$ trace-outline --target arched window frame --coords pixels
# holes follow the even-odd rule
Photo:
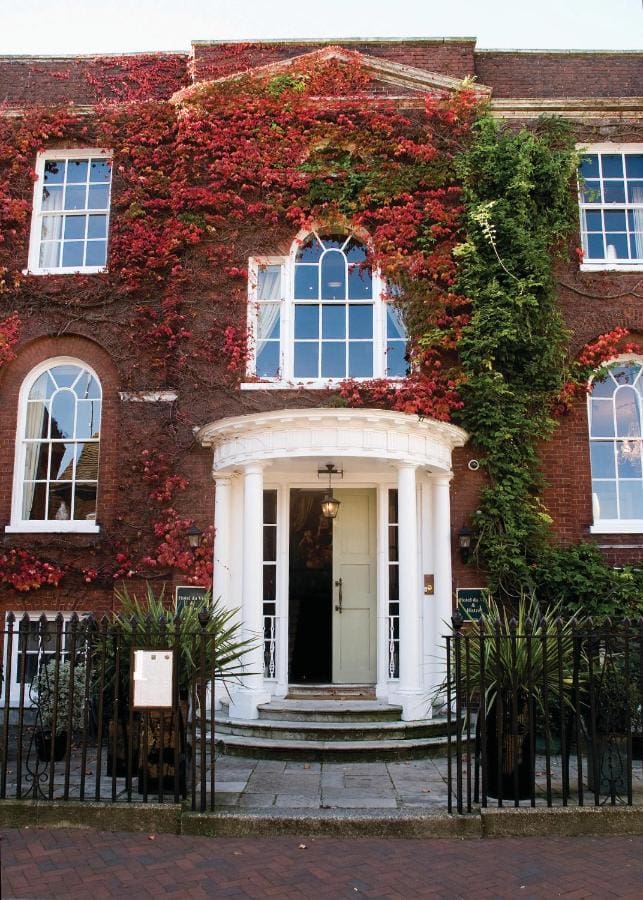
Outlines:
[[[624,534],[631,533],[643,533],[643,518],[628,518],[624,517],[612,518],[601,517],[600,506],[594,487],[594,481],[615,481],[617,497],[619,483],[624,480],[638,481],[638,479],[626,479],[619,475],[616,459],[614,478],[595,476],[591,458],[593,444],[609,444],[613,446],[618,442],[632,442],[632,439],[617,436],[592,437],[592,411],[593,387],[596,375],[590,381],[590,388],[587,398],[587,422],[590,453],[590,470],[592,490],[593,523],[590,527],[590,532],[599,534],[604,533]],[[598,375],[624,364],[634,363],[642,367],[640,379],[643,379],[643,357],[628,354],[620,356],[608,362],[601,370],[597,371]],[[643,428],[642,436],[634,439],[638,445],[643,471]],[[641,423],[643,426],[643,398],[639,393],[639,414]],[[614,401],[616,394],[617,387],[611,395],[612,409],[612,416],[615,416]],[[620,516],[620,504],[617,499],[617,512]],[[643,474],[640,481],[643,483]]]
[[[26,445],[25,434],[28,398],[32,388],[38,379],[45,372],[59,365],[72,365],[84,368],[97,382],[101,391],[101,401],[103,400],[103,391],[100,377],[92,367],[82,359],[65,356],[59,356],[46,359],[32,369],[24,379],[19,392],[15,450],[11,516],[11,522],[4,530],[9,533],[98,533],[100,528],[96,520],[73,519],[65,520],[50,519],[46,520],[27,520],[22,518],[24,479],[24,472],[26,460]],[[101,423],[103,411],[101,402]]]
[[[248,293],[249,297],[247,322],[248,336],[248,353],[246,373],[248,378],[256,379],[257,365],[258,322],[260,303],[258,296],[259,272],[267,267],[277,267],[280,272],[280,327],[279,352],[280,374],[275,377],[258,376],[261,380],[245,382],[241,386],[243,390],[262,389],[287,389],[295,387],[326,388],[342,382],[346,378],[320,377],[294,377],[294,369],[295,269],[298,253],[305,241],[312,236],[324,238],[332,229],[317,228],[300,232],[291,246],[288,256],[254,256],[249,259],[248,278]],[[403,376],[387,375],[387,315],[388,303],[385,299],[386,283],[375,266],[372,271],[373,335],[373,374],[365,377],[354,377],[355,382],[386,378],[392,381],[400,381]],[[346,239],[352,237],[365,247],[368,243],[362,235],[346,232]]]

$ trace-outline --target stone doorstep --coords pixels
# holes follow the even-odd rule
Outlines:
[[[411,809],[332,809],[254,808],[247,811],[219,809],[216,813],[191,812],[182,806],[173,804],[41,802],[6,800],[0,802],[0,828],[82,828],[100,831],[123,831],[186,834],[210,836],[258,836],[324,834],[337,836],[392,837],[408,838],[427,837],[485,838],[515,836],[643,835],[643,807],[591,807],[486,809],[462,816]]]

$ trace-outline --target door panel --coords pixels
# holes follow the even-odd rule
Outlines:
[[[338,515],[333,524],[333,683],[371,684],[376,682],[376,586],[377,582],[376,561],[376,493],[374,489],[333,491],[341,505]],[[341,610],[340,605],[340,580],[341,584]]]

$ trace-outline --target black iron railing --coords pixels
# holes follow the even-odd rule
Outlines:
[[[0,799],[87,800],[121,802],[179,802],[190,796],[192,809],[214,809],[215,755],[214,719],[215,697],[215,672],[212,631],[207,632],[208,612],[199,614],[200,631],[193,634],[182,633],[180,616],[170,624],[163,620],[125,627],[103,619],[55,616],[32,619],[26,614],[19,619],[7,614],[3,643],[0,754]],[[133,649],[164,650],[172,655],[171,702],[162,707],[134,708],[131,676]]]
[[[459,614],[453,617],[453,632],[446,637],[446,678],[443,695],[450,727],[446,768],[449,812],[468,813],[478,806],[557,806],[643,803],[643,621],[595,624],[591,621],[525,621],[520,631],[515,620],[509,620],[507,628],[463,621]]]

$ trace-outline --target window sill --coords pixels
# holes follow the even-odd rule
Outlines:
[[[379,381],[386,380],[390,382],[392,386],[399,387],[404,378],[398,376],[372,376],[361,378],[319,379],[284,381],[285,380],[241,382],[240,389],[245,391],[260,390],[335,390],[347,381],[360,383],[361,382],[367,383],[375,380]]]
[[[23,269],[22,274],[28,276],[66,275],[87,274],[96,274],[108,272],[107,266],[97,267],[84,267],[76,268],[55,268],[47,269],[33,268]]]
[[[94,522],[76,521],[48,521],[46,522],[23,522],[16,524],[10,524],[5,527],[5,533],[12,534],[47,533],[96,534],[100,532],[100,526]]]
[[[636,263],[616,263],[611,261],[607,262],[587,263],[580,264],[580,272],[599,272],[603,271],[616,272],[641,272],[643,269],[643,261]]]
[[[606,520],[604,521],[598,521],[589,527],[590,533],[595,534],[634,534],[639,533],[643,534],[643,520]]]

